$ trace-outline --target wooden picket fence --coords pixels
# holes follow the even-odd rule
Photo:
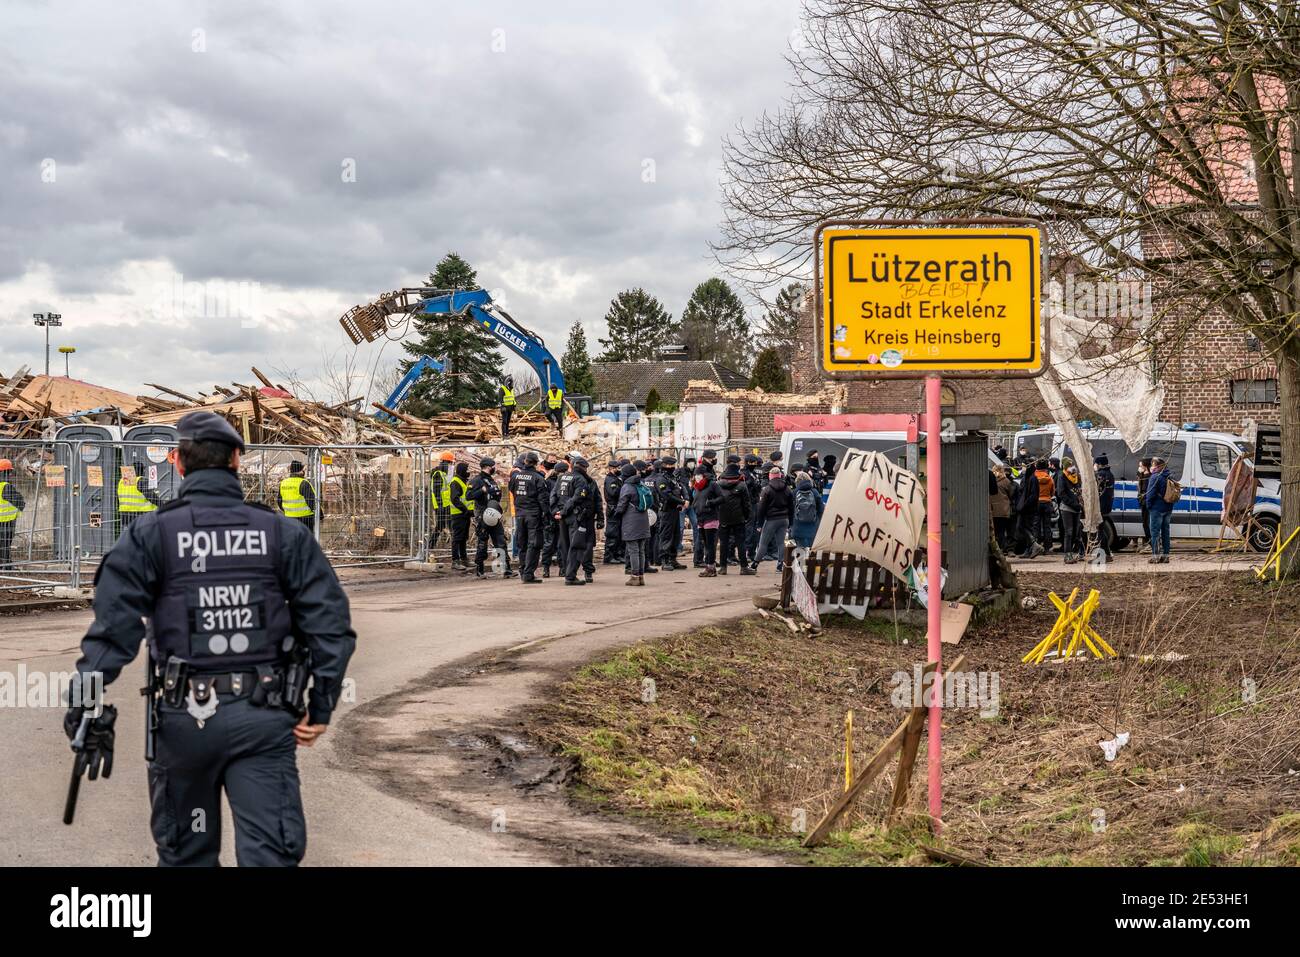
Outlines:
[[[875,563],[856,555],[828,552],[810,552],[806,561],[805,576],[817,599],[818,606],[865,606],[871,608],[906,607],[910,600],[907,585]],[[795,545],[786,542],[781,587],[781,605],[785,610],[790,607],[794,568]]]

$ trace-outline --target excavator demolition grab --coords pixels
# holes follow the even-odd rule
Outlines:
[[[543,392],[554,386],[565,390],[565,379],[559,362],[546,347],[543,339],[520,324],[495,302],[486,290],[447,290],[424,287],[408,287],[383,294],[373,301],[352,307],[340,319],[340,324],[353,343],[373,342],[385,337],[402,324],[407,316],[442,314],[479,325],[499,342],[527,362],[536,374]],[[565,401],[580,418],[592,414],[591,397],[566,394]]]

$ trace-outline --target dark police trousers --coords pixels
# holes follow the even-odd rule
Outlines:
[[[615,517],[612,512],[607,511],[605,524],[604,551],[603,564],[610,564],[624,562],[625,546],[621,539],[621,520]]]
[[[564,524],[567,541],[565,572],[565,580],[576,580],[580,564],[587,576],[594,575],[595,568],[593,559],[595,539],[593,522],[587,519],[568,519]]]
[[[657,557],[664,567],[670,567],[677,564],[677,544],[680,540],[681,532],[678,520],[678,510],[671,510],[659,515],[656,527],[652,532],[657,532],[658,544]]]
[[[515,540],[519,548],[521,577],[525,579],[534,578],[542,548],[544,518],[538,514],[520,513],[517,518]]]
[[[241,698],[222,693],[216,712],[200,727],[187,710],[160,703],[155,759],[148,768],[152,812],[151,825],[161,866],[216,866],[221,846],[221,793],[224,788],[234,818],[236,863],[240,866],[297,866],[306,850],[306,828],[300,793],[293,728],[298,719],[282,707],[254,707],[246,694]]]
[[[559,570],[563,572],[566,560],[561,539],[561,527],[562,523],[548,516],[545,520],[541,564],[548,573],[553,562],[559,566]]]

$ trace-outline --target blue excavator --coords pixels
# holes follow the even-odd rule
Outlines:
[[[547,348],[543,339],[520,324],[495,302],[486,290],[444,290],[427,287],[410,287],[383,294],[372,302],[355,306],[340,318],[340,324],[353,343],[373,342],[386,337],[409,316],[443,314],[480,325],[501,343],[529,364],[536,374],[544,392],[553,385],[565,389],[565,379],[558,361]],[[422,356],[413,364],[384,405],[394,410],[421,375],[430,370],[444,371],[445,363],[428,356]],[[564,400],[580,418],[593,414],[590,396],[566,395]]]

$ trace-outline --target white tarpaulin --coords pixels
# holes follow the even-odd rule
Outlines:
[[[1090,357],[1084,355],[1086,343],[1096,346],[1109,343],[1114,334],[1105,323],[1082,319],[1065,312],[1062,306],[1062,289],[1059,283],[1051,282],[1046,307],[1049,322],[1051,365],[1060,383],[1086,407],[1115,425],[1132,452],[1136,452],[1148,439],[1164,402],[1164,385],[1150,374],[1149,346],[1140,344],[1122,350],[1106,351]]]
[[[1093,451],[1070,411],[1061,387],[1068,390],[1086,407],[1111,422],[1118,429],[1130,451],[1136,452],[1148,439],[1164,402],[1164,386],[1150,374],[1149,348],[1140,344],[1123,350],[1099,351],[1097,355],[1085,356],[1085,344],[1098,345],[1099,331],[1106,342],[1113,334],[1105,327],[1079,318],[1063,311],[1061,284],[1052,281],[1046,305],[1050,334],[1050,368],[1035,380],[1049,412],[1075,456],[1082,483],[1083,527],[1090,534],[1096,533],[1100,523],[1099,490],[1092,465]]]
[[[916,547],[922,536],[925,511],[924,491],[916,475],[894,464],[882,453],[849,450],[841,463],[812,547],[814,551],[836,552],[863,556],[906,582]]]

